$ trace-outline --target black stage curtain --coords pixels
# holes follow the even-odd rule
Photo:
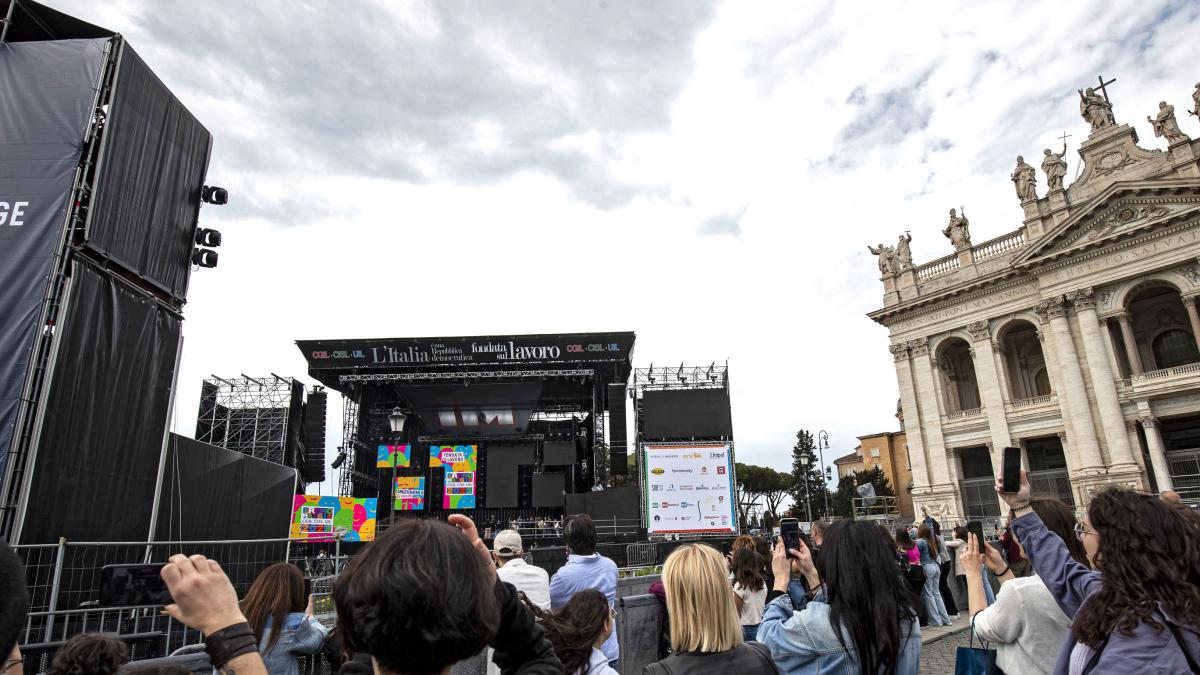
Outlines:
[[[648,391],[643,394],[644,438],[651,439],[704,438],[732,438],[732,425],[729,393],[724,389],[695,389],[691,390],[668,390]]]
[[[127,43],[122,43],[104,139],[101,146],[94,192],[87,225],[88,245],[180,299],[185,298],[204,177],[205,178],[213,137],[175,97]]]
[[[49,388],[20,543],[55,543],[60,536],[77,541],[144,541],[148,537],[155,486],[164,437],[182,319],[154,300],[86,264],[74,264],[67,309],[58,326],[57,362]]]
[[[295,484],[295,469],[174,434],[169,437],[156,533],[156,540],[211,540],[283,538],[288,536]]]

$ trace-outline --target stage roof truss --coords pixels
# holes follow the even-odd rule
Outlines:
[[[708,366],[668,366],[641,368],[634,368],[634,391],[639,393],[643,391],[658,390],[702,389],[728,389],[728,364],[718,364],[714,362]]]
[[[408,382],[427,380],[435,381],[476,380],[522,378],[544,379],[554,377],[595,377],[594,369],[563,369],[561,370],[511,370],[491,371],[421,372],[360,373],[339,375],[337,380],[342,383],[399,381]]]

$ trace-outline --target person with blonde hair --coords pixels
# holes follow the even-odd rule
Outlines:
[[[735,672],[739,675],[776,675],[778,671],[764,646],[756,642],[744,643],[738,612],[727,575],[726,561],[717,550],[703,544],[686,544],[675,549],[665,561],[662,577],[671,623],[671,643],[674,654],[666,659],[646,666],[642,675],[687,675],[722,671]]]

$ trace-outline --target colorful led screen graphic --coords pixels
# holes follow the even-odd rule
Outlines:
[[[377,468],[409,467],[411,460],[411,445],[381,445],[377,445]]]
[[[424,510],[425,477],[397,477],[395,481],[394,502],[394,510],[401,511]]]
[[[375,537],[377,500],[373,498],[359,498],[313,495],[295,495],[290,533],[290,539],[301,541],[333,541],[341,535],[342,541],[372,541]]]
[[[430,468],[445,467],[443,502],[443,509],[458,509],[475,508],[475,481],[477,465],[477,445],[436,445],[430,447]]]

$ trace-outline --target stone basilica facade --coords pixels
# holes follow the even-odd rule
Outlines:
[[[868,315],[889,329],[912,474],[911,489],[915,510],[951,520],[997,518],[1002,509],[992,488],[1004,446],[1019,446],[1036,493],[1052,494],[1081,508],[1095,490],[1112,482],[1157,491],[1173,489],[1189,500],[1200,499],[1200,257],[1200,142],[1189,139],[1167,103],[1146,118],[1162,148],[1141,148],[1135,128],[1117,121],[1103,86],[1080,92],[1080,113],[1092,129],[1078,151],[1082,165],[1078,178],[1065,188],[1066,152],[1043,151],[1042,176],[1019,156],[1012,178],[1025,218],[1019,229],[978,245],[971,242],[967,215],[952,210],[944,232],[956,252],[925,264],[913,264],[906,235],[894,246],[875,246],[884,287],[884,307]],[[1183,125],[1200,129],[1192,111],[1200,111],[1199,83]]]

